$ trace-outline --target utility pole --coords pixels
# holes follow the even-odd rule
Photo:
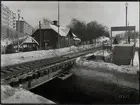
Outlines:
[[[60,44],[59,33],[59,0],[58,2],[58,50],[60,48]]]
[[[129,30],[127,34],[128,34],[128,42],[130,45],[130,35]],[[128,25],[129,27],[129,22]]]
[[[39,21],[39,25],[40,35],[40,51],[42,48],[42,42],[41,37],[42,39],[41,34],[41,21]]]
[[[126,28],[127,26],[127,15],[128,3],[125,4],[126,10]],[[128,35],[126,30],[126,37]]]
[[[20,10],[19,8],[17,12],[18,14],[18,35],[17,33],[18,41],[18,47],[17,45],[18,49],[18,53],[19,51],[19,40],[20,28],[20,20],[19,22],[20,16]]]

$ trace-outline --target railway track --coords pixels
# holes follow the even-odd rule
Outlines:
[[[47,69],[51,69],[52,72],[56,72],[59,69],[67,68],[69,65],[73,65],[75,61],[76,58],[78,57],[89,53],[92,52],[102,49],[102,47],[95,47],[97,48],[93,48],[81,51],[82,52],[77,52],[56,57],[44,59],[32,61],[19,64],[11,65],[2,67],[1,70],[1,79],[5,81],[5,83],[9,84],[13,82],[13,81],[17,81],[13,83],[17,84],[15,83],[18,82],[18,84],[23,82],[38,78],[42,76],[47,75],[49,74],[49,70],[48,72]],[[63,70],[59,72],[60,73],[54,76],[59,75],[63,72],[66,72]]]

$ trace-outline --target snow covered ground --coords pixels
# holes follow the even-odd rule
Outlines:
[[[1,66],[11,65],[14,64],[21,63],[29,61],[37,60],[47,58],[58,56],[59,56],[70,53],[75,52],[89,48],[93,47],[95,47],[90,45],[86,45],[83,47],[84,46],[79,46],[79,48],[75,46],[71,46],[71,48],[69,47],[59,49],[49,50],[44,50],[34,51],[28,52],[24,52],[9,54],[2,54],[1,57]]]
[[[111,51],[103,50],[100,50],[96,51],[96,52],[85,55],[85,57],[86,57],[90,56],[94,54],[95,55],[99,55],[107,57],[111,55],[109,54],[113,53]],[[136,51],[134,57],[134,61],[133,62],[135,68],[136,66],[139,70],[139,58],[138,51]]]
[[[24,52],[12,54],[7,54],[1,55],[1,66],[9,65],[14,64],[20,63],[28,61],[31,61],[39,59],[48,58],[56,56],[58,56],[70,53],[80,51],[78,50],[83,50],[88,48],[95,47],[92,45],[83,45],[85,46],[81,46],[78,48],[74,46],[71,46],[71,50],[70,47],[60,49],[52,50],[45,50],[28,52]],[[20,88],[18,89],[11,88],[10,86],[5,85],[1,85],[1,95],[2,103],[54,103],[42,97],[34,94],[30,92]],[[134,63],[135,66],[134,67],[130,66],[118,66],[114,64],[111,64],[103,62],[103,61],[99,63],[100,62],[88,61],[81,58],[78,58],[76,62],[81,66],[78,70],[77,68],[76,71],[78,74],[78,75],[82,75],[81,74],[80,70],[83,70],[85,66],[86,67],[90,67],[91,70],[99,68],[101,70],[107,70],[111,73],[112,71],[116,71],[121,72],[132,74],[136,74],[136,72],[138,69],[138,64],[139,66],[138,59],[138,53],[136,53]],[[86,72],[86,68],[84,71],[85,75],[91,76],[91,77],[95,75],[90,75],[93,73]],[[94,53],[96,55],[98,55],[103,54],[103,52],[102,50]],[[110,53],[111,52],[105,51],[104,51],[104,56],[108,56]],[[108,73],[107,75],[103,75],[107,77],[111,76],[113,75]],[[133,86],[137,87],[136,83],[135,85],[134,83]],[[99,75],[101,74],[99,73],[95,73]],[[88,56],[91,54],[87,55]],[[112,79],[111,77],[110,80]],[[130,86],[132,85],[131,83]],[[98,46],[97,44],[96,46]]]
[[[134,59],[133,63],[135,67],[136,66],[139,70],[139,56],[138,52],[139,51],[135,52]]]
[[[139,47],[139,39],[136,39],[136,47]]]
[[[89,80],[91,84],[95,85],[97,81],[99,81],[103,83],[116,84],[122,86],[128,87],[130,88],[139,89],[138,75],[137,72],[139,70],[138,66],[124,65],[119,66],[112,63],[108,63],[103,61],[98,60],[100,61],[87,60],[85,59],[88,55],[89,56],[91,55],[89,54],[84,57],[81,57],[77,58],[76,63],[76,65],[72,70],[75,76],[76,74],[77,78],[81,78],[81,81],[83,78],[83,82],[85,81],[89,82]],[[93,79],[95,83],[91,83],[93,82]],[[92,88],[91,91],[93,90]],[[99,52],[98,50],[97,52]],[[108,55],[107,53],[106,55]],[[135,62],[137,62],[136,60]],[[84,82],[83,84],[85,84]],[[95,53],[96,55],[96,52]]]
[[[84,48],[83,46],[79,46],[79,48],[75,47],[76,46],[71,46],[71,49],[70,47],[64,48],[53,50],[43,50],[39,51],[25,52],[11,54],[7,54],[1,55],[1,66],[15,64],[24,62],[29,61],[40,59],[54,57],[54,56],[58,56],[70,53],[80,51],[78,50],[83,50],[94,46],[88,45],[84,45]],[[40,103],[53,104],[53,102],[49,100],[38,95],[32,93],[21,88],[13,88],[7,85],[4,85],[1,79],[1,99],[2,103]]]
[[[12,40],[10,40],[7,38],[8,39],[1,40],[1,46],[7,46],[7,45],[12,43]]]
[[[93,69],[98,69],[99,68],[103,70],[106,69],[110,72],[115,71],[126,73],[136,74],[138,70],[137,66],[133,66],[129,65],[128,66],[124,65],[119,66],[112,63],[107,63],[102,61],[100,62],[93,61],[89,61],[84,58],[80,57],[82,58],[77,58],[76,63],[81,66],[87,67],[91,67]]]
[[[40,103],[45,104],[55,104],[55,103],[45,98],[30,92],[21,88],[13,88],[7,85],[1,85],[1,102],[4,103],[11,103],[9,104],[18,103],[24,103],[28,104],[29,103],[33,103],[31,104],[35,103],[42,104]]]

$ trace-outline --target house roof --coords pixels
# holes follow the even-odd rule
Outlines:
[[[73,32],[72,34],[75,39],[77,37]]]
[[[74,38],[74,40],[78,40],[80,41],[82,40],[78,38]]]
[[[59,32],[60,36],[67,36],[67,35],[70,30],[68,27],[59,26]],[[58,27],[54,25],[50,24],[50,27],[55,31],[58,33]]]
[[[39,44],[33,37],[29,36],[23,36],[25,37],[20,37],[19,40],[19,44],[20,46],[25,43],[35,43],[39,45]],[[14,45],[18,44],[18,39],[15,39],[12,44]]]
[[[70,28],[62,26],[59,26],[59,35],[65,37],[67,36],[70,30]],[[47,26],[40,27],[42,28],[40,29],[45,31],[46,30],[54,30],[57,34],[58,32],[58,26],[50,24],[47,24]],[[72,34],[75,39],[76,37],[76,40],[81,40],[79,38],[77,39],[77,37],[73,32]],[[37,32],[39,30],[38,28]]]
[[[102,36],[97,38],[98,39],[101,41],[111,40],[110,39],[109,37]]]
[[[39,44],[33,37],[29,36],[27,36],[27,37],[20,45],[24,44],[25,43],[35,43],[39,45]]]

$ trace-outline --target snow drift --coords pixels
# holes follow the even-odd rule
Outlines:
[[[84,46],[84,49],[83,46],[79,46],[79,48],[75,46],[70,46],[72,47],[67,47],[59,49],[42,50],[37,51],[25,52],[24,52],[9,54],[2,54],[1,57],[1,66],[11,65],[25,62],[36,60],[48,58],[59,56],[75,52],[89,48],[93,47],[91,46]]]
[[[7,85],[1,85],[1,102],[4,103],[11,103],[9,104],[14,103],[36,103],[40,104],[38,103],[54,104],[55,103],[45,98],[38,95],[32,93],[28,91],[21,88],[13,88]]]
[[[115,103],[115,101],[117,101],[121,100],[120,96],[123,95],[127,94],[127,96],[129,96],[128,100],[134,103],[137,103],[139,99],[139,76],[137,73],[138,69],[137,66],[125,66],[123,65],[119,66],[112,63],[107,63],[101,60],[99,61],[95,60],[86,60],[87,55],[86,57],[81,57],[77,58],[76,63],[72,70],[74,77],[75,77],[74,82],[75,85],[79,90],[92,97],[96,93],[106,98],[109,97],[113,99],[113,103]],[[89,54],[88,56],[90,56]],[[132,95],[133,93],[133,97]]]

